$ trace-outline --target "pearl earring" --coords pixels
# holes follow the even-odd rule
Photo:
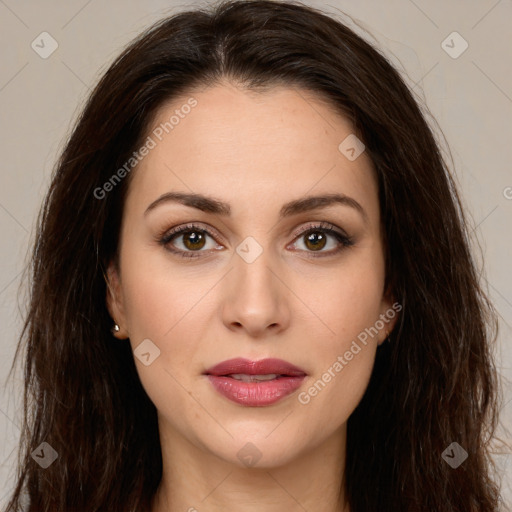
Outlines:
[[[120,328],[118,324],[117,323],[113,325],[112,332],[114,333],[118,333],[120,330]]]

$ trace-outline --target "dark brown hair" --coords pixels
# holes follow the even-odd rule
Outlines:
[[[438,145],[415,100],[398,73],[376,49],[336,19],[298,2],[262,1],[224,2],[208,9],[183,12],[163,20],[143,33],[116,59],[94,89],[60,157],[38,221],[38,230],[30,270],[31,302],[14,361],[25,348],[24,422],[17,485],[7,511],[21,510],[23,494],[27,494],[27,511],[147,511],[160,481],[162,466],[156,410],[139,381],[129,344],[116,342],[110,332],[112,321],[106,309],[104,272],[117,251],[120,222],[130,174],[100,200],[94,194],[129,158],[145,138],[155,113],[164,103],[199,86],[211,86],[226,78],[246,90],[261,91],[279,84],[313,92],[352,122],[376,168],[382,220],[387,240],[387,283],[403,309],[390,341],[379,347],[371,380],[362,400],[348,421],[346,473],[342,485],[353,512],[433,511],[438,512],[489,512],[498,510],[499,488],[493,480],[489,445],[497,423],[497,375],[491,353],[497,327],[493,310],[479,282],[479,275],[469,250],[468,229],[457,193]],[[30,454],[44,440],[58,452],[58,460],[43,471]],[[440,455],[454,441],[469,453],[466,462],[453,470]]]

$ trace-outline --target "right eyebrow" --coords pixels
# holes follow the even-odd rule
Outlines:
[[[162,195],[150,204],[145,211],[144,216],[159,205],[168,202],[175,202],[210,213],[226,216],[231,215],[231,210],[229,204],[223,202],[200,194],[191,193],[169,192]]]

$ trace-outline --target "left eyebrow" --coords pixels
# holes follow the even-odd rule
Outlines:
[[[351,197],[337,193],[328,194],[313,196],[308,196],[285,203],[281,208],[279,214],[279,219],[322,208],[338,204],[350,207],[358,211],[366,222],[368,222],[368,216],[361,204]],[[229,204],[214,198],[200,194],[192,193],[168,192],[159,197],[148,206],[143,215],[145,215],[162,203],[171,202],[175,202],[180,203],[186,206],[198,209],[204,212],[225,216],[231,215],[231,209]]]
[[[303,198],[291,201],[291,202],[284,204],[280,211],[279,219],[300,213],[327,207],[335,204],[339,204],[350,207],[358,211],[366,222],[368,222],[368,216],[361,204],[351,197],[337,193],[328,194],[315,196],[307,196]]]

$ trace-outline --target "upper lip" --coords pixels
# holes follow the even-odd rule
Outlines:
[[[220,376],[224,376],[232,374],[263,375],[274,374],[292,376],[305,376],[306,374],[302,369],[286,361],[280,359],[270,358],[254,361],[243,358],[237,358],[224,361],[206,370],[204,373],[208,375]]]

